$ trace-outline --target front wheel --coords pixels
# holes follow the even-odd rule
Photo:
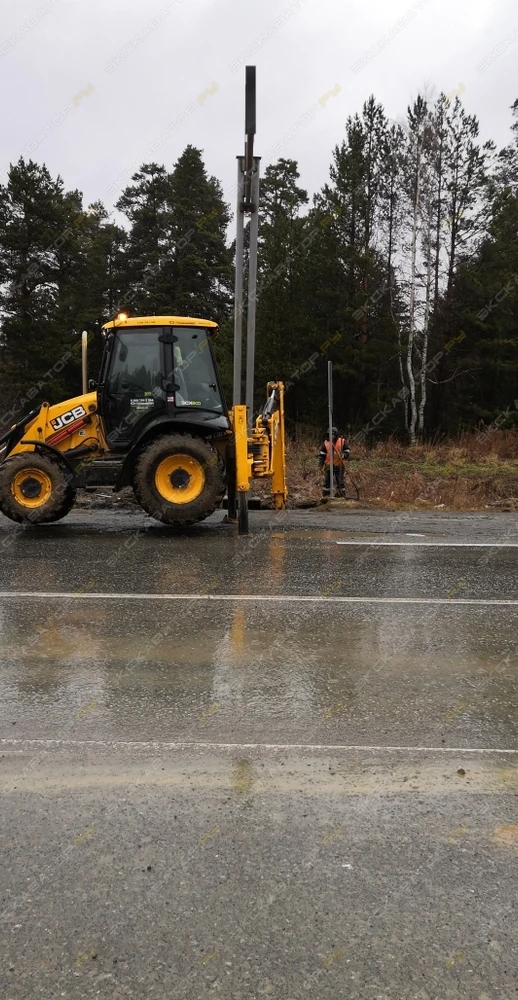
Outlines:
[[[147,513],[163,523],[178,527],[188,526],[206,518],[221,504],[225,491],[219,454],[205,439],[187,434],[177,434],[161,435],[144,447],[136,461],[133,479],[133,488],[138,501]]]
[[[76,492],[70,485],[66,470],[58,460],[35,452],[24,452],[7,459],[0,465],[0,511],[14,522],[30,524],[47,524],[58,520],[67,515],[75,501]]]

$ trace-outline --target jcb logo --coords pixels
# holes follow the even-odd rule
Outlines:
[[[57,418],[51,421],[52,428],[57,431],[64,427],[65,427],[81,417],[86,415],[86,411],[82,405],[80,405],[66,412]]]

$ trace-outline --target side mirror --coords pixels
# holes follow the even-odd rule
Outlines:
[[[88,388],[91,392],[92,391],[98,388],[98,383],[97,381],[93,379],[89,379],[88,384]]]

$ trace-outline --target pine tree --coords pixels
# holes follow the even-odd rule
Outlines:
[[[380,217],[380,239],[381,251],[385,260],[385,278],[389,303],[389,313],[388,330],[397,351],[397,362],[399,378],[400,392],[407,389],[403,366],[403,344],[402,335],[404,323],[404,311],[398,279],[398,273],[401,260],[401,251],[404,209],[403,172],[405,141],[405,134],[400,123],[386,124],[382,144],[382,201]],[[397,406],[397,410],[402,412],[405,429],[408,433],[408,408],[403,397],[401,406]]]
[[[172,293],[170,285],[165,277],[168,261],[172,255],[170,214],[168,203],[171,193],[171,179],[164,166],[153,163],[144,165],[132,176],[132,183],[124,190],[115,207],[125,215],[131,224],[127,239],[125,259],[125,293],[120,303],[134,315],[161,314]]]
[[[2,388],[5,400],[15,403],[15,416],[31,408],[27,401],[65,397],[77,370],[77,353],[73,337],[74,319],[72,305],[74,284],[80,269],[80,240],[81,198],[78,192],[65,192],[62,178],[53,180],[45,167],[21,160],[10,169],[6,186],[0,187],[0,271],[3,281],[0,297],[2,315],[1,336]],[[23,403],[19,396],[25,393]]]
[[[495,193],[501,192],[507,189],[511,194],[518,195],[518,99],[514,101],[511,108],[513,119],[513,123],[511,129],[513,137],[511,143],[502,149],[498,154],[496,161],[493,180]]]
[[[367,423],[385,407],[387,399],[393,395],[393,376],[391,370],[398,357],[394,334],[393,312],[394,296],[388,294],[387,252],[382,246],[387,207],[385,165],[387,123],[382,108],[371,98],[364,106],[362,115],[347,119],[345,140],[335,147],[329,182],[315,199],[315,211],[326,227],[326,236],[321,240],[319,284],[314,288],[317,300],[326,295],[327,336],[339,336],[329,356],[335,363],[337,386],[335,395],[339,420],[355,426]],[[391,262],[389,283],[395,283]],[[322,394],[322,414],[324,410],[325,389]]]
[[[443,392],[442,425],[446,430],[454,432],[460,427],[492,424],[505,416],[505,426],[516,423],[518,394],[518,243],[518,197],[507,187],[495,201],[488,235],[476,256],[461,262],[456,272],[452,291],[450,340],[445,348],[445,379],[449,379],[447,393]]]
[[[215,177],[208,176],[199,149],[188,145],[175,165],[169,181],[168,206],[171,248],[171,254],[165,265],[170,295],[169,305],[179,315],[196,315],[221,322],[228,318],[231,308],[231,291],[233,282],[232,253],[227,244],[226,234],[230,218],[228,206],[224,202],[221,185]]]
[[[70,319],[78,338],[84,328],[91,333],[96,333],[102,323],[115,315],[121,304],[127,288],[126,261],[125,249],[127,236],[123,229],[111,222],[107,211],[101,202],[96,202],[80,215],[77,221],[79,245],[77,274],[70,290]],[[95,335],[90,339],[89,356],[89,374],[94,378],[99,370],[102,351],[102,339]]]
[[[156,314],[199,315],[224,321],[230,312],[232,272],[231,253],[226,240],[229,215],[218,180],[207,175],[200,150],[188,146],[169,174],[161,164],[144,164],[132,179],[133,183],[125,189],[116,207],[127,216],[130,226],[124,256],[124,293],[118,306],[128,308],[132,314]]]
[[[281,159],[267,167],[261,185],[260,209],[257,326],[256,383],[262,389],[259,395],[263,396],[263,383],[272,378],[289,380],[298,363],[304,361],[304,331],[301,327],[302,271],[304,257],[304,222],[299,213],[308,200],[307,192],[298,186],[299,174],[296,161]],[[287,397],[288,412],[295,420],[297,390],[294,382]]]

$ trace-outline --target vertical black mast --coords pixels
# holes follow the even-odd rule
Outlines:
[[[236,228],[235,314],[234,319],[234,359],[233,404],[239,406],[242,402],[243,317],[244,236],[245,216],[250,215],[248,270],[248,292],[246,316],[246,371],[245,402],[248,408],[248,423],[251,430],[253,412],[255,356],[255,338],[257,283],[257,261],[260,158],[254,155],[254,138],[256,131],[256,66],[247,66],[245,81],[245,143],[244,156],[237,157],[238,163]]]

